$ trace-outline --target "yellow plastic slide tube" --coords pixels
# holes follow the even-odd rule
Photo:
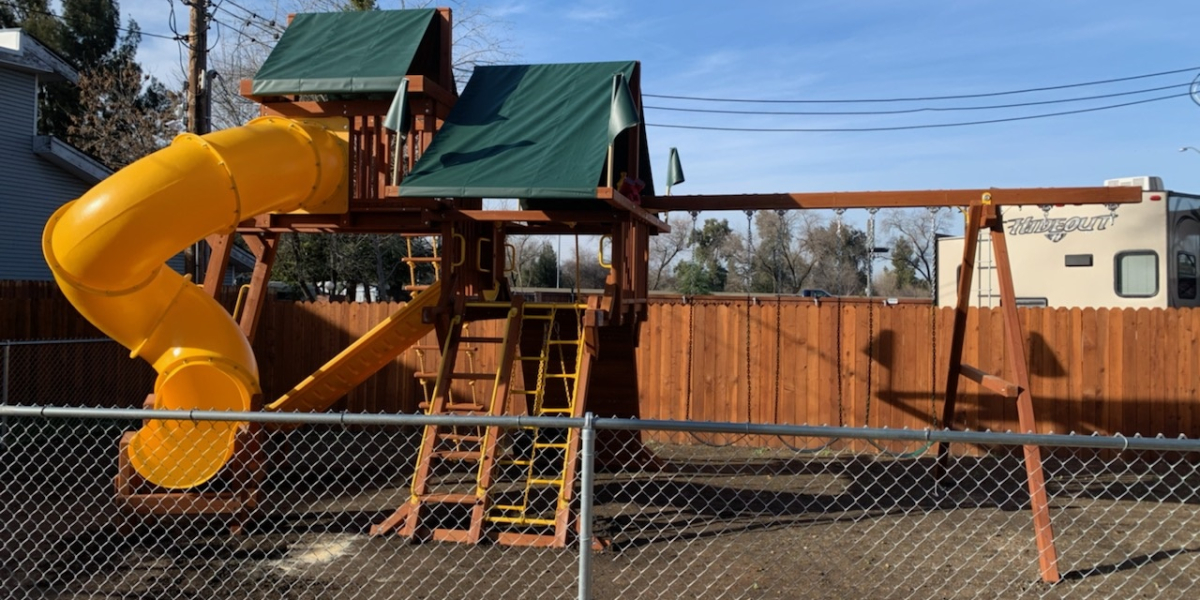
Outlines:
[[[230,232],[241,221],[264,212],[297,210],[316,205],[334,195],[347,175],[347,146],[336,134],[320,125],[266,116],[242,126],[201,136],[183,134],[169,146],[120,170],[75,201],[61,207],[48,222],[43,235],[43,253],[65,295],[92,324],[156,368],[155,408],[177,410],[248,411],[252,395],[260,392],[257,366],[250,345],[229,314],[199,287],[163,264],[182,249],[212,234]],[[150,421],[133,436],[128,457],[136,471],[154,485],[175,489],[191,488],[211,479],[232,456],[238,422]]]

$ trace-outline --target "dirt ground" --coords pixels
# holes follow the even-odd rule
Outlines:
[[[760,448],[658,445],[652,448],[664,462],[663,470],[600,473],[596,483],[596,533],[608,546],[593,554],[593,598],[906,599],[925,598],[1193,598],[1200,583],[1200,485],[1195,476],[1113,462],[1048,462],[1062,583],[1040,583],[1032,526],[1018,461],[1012,456],[955,459],[950,475],[956,486],[938,491],[929,475],[930,461],[833,453],[809,454]],[[243,533],[233,536],[220,521],[157,522],[122,530],[112,507],[108,439],[83,453],[79,443],[6,448],[0,470],[0,598],[16,600],[172,600],[181,598],[242,600],[575,598],[579,551],[438,543],[414,544],[396,536],[372,537],[365,532],[405,498],[404,471],[368,475],[354,467],[322,477],[278,480],[268,502]],[[338,445],[337,452],[362,450]]]

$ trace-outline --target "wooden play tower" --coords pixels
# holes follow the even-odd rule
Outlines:
[[[459,96],[452,72],[451,14],[448,9],[297,16],[256,78],[242,83],[243,95],[259,104],[262,113],[340,127],[349,153],[345,201],[302,213],[269,213],[245,220],[236,228],[257,259],[239,324],[246,337],[254,337],[282,233],[369,233],[440,237],[439,281],[279,400],[257,402],[255,410],[322,411],[432,330],[437,332],[437,364],[416,375],[431,384],[423,410],[444,415],[638,416],[635,353],[639,325],[646,319],[649,237],[670,230],[658,214],[669,211],[836,209],[944,206],[967,207],[967,232],[941,425],[952,428],[959,379],[965,376],[1017,406],[1022,431],[1037,431],[1022,338],[999,206],[1140,202],[1138,188],[985,189],[940,191],[807,193],[718,196],[656,196],[650,173],[641,98],[640,66],[636,62],[479,68]],[[564,546],[574,531],[573,484],[579,440],[570,430],[544,428],[520,432],[515,440],[497,429],[430,426],[423,431],[409,499],[371,532],[445,541]],[[611,266],[602,296],[578,303],[538,303],[514,294],[508,285],[506,235],[607,235],[612,241]],[[232,483],[222,492],[167,492],[142,483],[124,460],[118,479],[119,500],[129,509],[146,514],[241,513],[255,506],[261,462],[259,430],[248,427],[226,475]],[[1006,378],[961,364],[970,279],[980,230],[990,231],[998,271],[1008,350],[1015,368]],[[1038,447],[1029,446],[1025,456],[1043,579],[1059,579]],[[212,255],[203,286],[217,296],[235,234],[209,237]],[[483,210],[483,198],[520,198],[519,210]],[[467,488],[446,486],[441,474],[470,472]],[[637,452],[637,438],[609,439],[608,448]],[[473,359],[486,346],[497,359],[485,367]]]

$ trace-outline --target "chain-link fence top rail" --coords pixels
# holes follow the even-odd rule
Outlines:
[[[1195,597],[1199,578],[1200,444],[1192,440],[1050,436],[635,421],[597,419],[592,523],[600,549],[590,553],[592,598],[1037,598]],[[265,435],[260,499],[234,534],[227,518],[131,517],[113,503],[116,442],[143,419],[179,413],[0,407],[7,419],[0,464],[0,597],[24,599],[146,599],[571,598],[577,596],[578,548],[515,547],[496,544],[414,543],[396,531],[374,537],[369,531],[407,501],[423,423],[452,421],[460,427],[501,426],[503,454],[519,458],[533,428],[582,427],[582,419],[440,419],[417,416],[192,414],[193,419],[303,420],[306,427],[272,430]],[[1062,580],[1054,585],[1040,583],[1020,442],[1042,445]],[[953,457],[940,486],[933,476],[930,441],[978,444],[986,454]],[[523,464],[500,460],[492,489],[495,504],[510,501]],[[468,467],[437,472],[437,485],[473,487],[478,480]],[[464,516],[448,510],[427,513],[433,527],[459,527]],[[220,493],[229,481],[220,477],[196,492]],[[849,439],[871,441],[870,451],[847,451]],[[488,531],[511,526],[490,521]]]

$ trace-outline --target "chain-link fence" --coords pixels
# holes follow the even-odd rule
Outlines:
[[[155,371],[146,362],[129,360],[129,350],[108,338],[15,341],[0,341],[0,404],[21,405],[45,405],[138,408],[155,381]]]
[[[0,407],[8,422],[0,468],[0,596],[15,599],[136,599],[649,598],[1186,598],[1196,596],[1200,574],[1200,443],[1192,440],[991,434],[587,419],[481,418],[365,415],[242,415],[124,410]],[[193,454],[186,440],[219,440],[229,418],[253,418],[257,423],[237,429],[232,460],[209,481],[186,491],[161,488],[142,476],[162,477]],[[1043,584],[1022,455],[1023,442],[1041,446],[1061,582]],[[180,417],[170,435],[131,441],[147,418]],[[955,444],[939,477],[934,449],[939,441]],[[154,447],[173,441],[180,447],[157,454]]]

